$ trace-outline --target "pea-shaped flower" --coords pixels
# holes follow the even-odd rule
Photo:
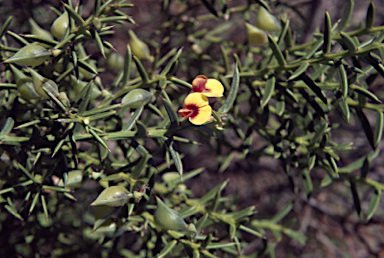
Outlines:
[[[184,220],[178,212],[166,206],[160,198],[156,197],[157,203],[157,207],[154,214],[154,220],[157,225],[166,230],[179,230],[186,229],[188,226],[185,222]]]
[[[206,76],[202,75],[198,75],[192,82],[192,88],[194,92],[202,93],[203,94],[208,97],[221,97],[223,96],[224,88],[220,81],[219,81],[215,79],[208,79]]]
[[[266,31],[260,29],[248,23],[245,23],[247,31],[248,37],[248,43],[251,44],[261,45],[267,43],[268,43],[268,37]]]
[[[261,29],[267,31],[276,31],[280,29],[281,27],[280,23],[279,22],[276,17],[271,14],[268,10],[261,6],[260,5],[256,19],[256,26]]]
[[[212,109],[209,104],[208,99],[206,96],[201,93],[190,93],[186,98],[184,102],[184,108],[179,110],[179,113],[182,118],[189,118],[189,121],[193,124],[197,125],[201,125],[209,121],[210,121],[211,117]]]
[[[127,203],[129,199],[133,196],[126,188],[119,186],[112,186],[103,190],[97,198],[91,205],[91,206],[104,205],[115,207],[123,206],[123,205]]]

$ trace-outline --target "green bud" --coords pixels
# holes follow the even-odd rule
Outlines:
[[[31,17],[29,20],[29,22],[31,26],[31,30],[32,34],[36,35],[37,36],[44,39],[53,40],[53,35],[52,37],[51,33],[46,30],[42,29]],[[46,44],[38,43],[42,46],[46,48],[50,48],[50,46]]]
[[[48,51],[42,46],[36,43],[32,43],[25,46],[18,51],[11,57],[4,61],[4,63],[17,63],[29,66],[36,66],[40,65],[46,61],[49,57],[51,53]]]
[[[83,172],[80,170],[75,170],[71,171],[66,174],[64,174],[64,182],[65,187],[73,188],[77,188],[83,186],[86,182],[88,178],[83,176]]]
[[[154,216],[154,220],[157,225],[166,230],[179,230],[186,229],[188,226],[185,222],[184,220],[178,212],[168,207],[164,204],[160,198],[156,197],[157,203],[157,208],[155,211]]]
[[[33,79],[33,83],[35,90],[39,96],[40,96],[47,99],[49,98],[48,96],[43,89],[44,86],[49,91],[55,96],[58,96],[59,93],[57,84],[53,81],[42,76],[32,69],[29,69]]]
[[[115,207],[122,206],[127,203],[129,199],[133,196],[126,188],[119,186],[112,186],[103,190],[97,198],[91,205],[92,206],[101,205],[105,205]]]
[[[149,91],[142,89],[134,89],[125,95],[122,99],[121,103],[131,108],[138,108],[146,104],[150,101],[152,97],[152,93],[149,92]]]
[[[276,31],[280,29],[281,27],[280,23],[279,22],[276,17],[271,14],[268,10],[261,6],[260,5],[256,19],[256,26],[261,29],[267,31]]]
[[[251,44],[255,44],[259,45],[268,43],[268,37],[266,32],[248,23],[245,23],[247,31],[248,37],[248,43]]]
[[[132,30],[129,30],[130,40],[130,46],[133,54],[139,58],[142,59],[146,59],[150,61],[153,61],[153,57],[150,55],[150,51],[148,46],[147,45],[147,44],[140,40]]]
[[[108,68],[114,69],[117,70],[122,69],[124,65],[124,57],[121,55],[115,52],[111,52],[107,57],[107,62]]]
[[[52,23],[51,28],[51,34],[55,37],[59,39],[62,39],[66,32],[69,26],[69,19],[68,14],[69,13],[65,12],[62,14]]]

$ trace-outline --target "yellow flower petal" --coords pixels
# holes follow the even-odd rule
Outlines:
[[[194,115],[196,116],[191,116],[189,117],[189,121],[193,124],[197,125],[201,125],[206,123],[211,120],[211,118],[212,108],[208,105],[198,109],[196,114]]]
[[[218,80],[214,79],[208,79],[205,86],[207,91],[203,92],[203,94],[208,97],[221,97],[223,96],[224,88],[222,84]]]
[[[204,95],[201,93],[190,93],[186,98],[184,102],[184,105],[187,109],[189,105],[194,105],[198,108],[203,107],[209,105],[208,98]]]

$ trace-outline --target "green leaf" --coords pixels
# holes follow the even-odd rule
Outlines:
[[[283,54],[280,49],[278,45],[271,35],[269,33],[268,36],[269,44],[272,50],[274,55],[276,58],[280,66],[284,66],[286,65],[286,61]]]
[[[176,112],[173,108],[173,107],[172,103],[167,100],[168,99],[162,98],[163,103],[168,115],[171,122],[170,128],[172,129],[178,127],[179,123],[178,118],[178,116]]]
[[[310,63],[305,61],[304,61],[292,74],[288,79],[288,80],[292,80],[298,77],[303,73],[306,71],[309,66]]]
[[[275,76],[272,76],[267,80],[263,96],[261,102],[261,108],[264,108],[268,103],[272,96],[274,92],[276,79],[275,80]]]
[[[101,38],[100,37],[98,32],[96,31],[94,31],[94,33],[96,44],[100,52],[104,58],[106,58],[105,55],[105,51],[103,43]]]
[[[157,258],[162,258],[166,256],[166,255],[170,253],[177,243],[177,240],[173,240],[169,242],[164,246],[164,247],[160,253],[158,254]]]
[[[92,92],[92,87],[94,86],[94,82],[92,81],[91,81],[87,83],[87,84],[77,96],[75,100],[76,102],[80,100],[81,98],[81,101],[78,110],[78,115],[81,116],[86,110],[88,105],[91,98]]]
[[[12,117],[8,117],[1,131],[0,130],[0,135],[5,135],[9,134],[12,130],[14,126],[14,122],[15,123]]]
[[[384,121],[383,116],[383,112],[381,111],[377,111],[376,116],[375,131],[374,129],[373,142],[376,149],[377,147],[380,142],[382,137]]]
[[[350,19],[351,19],[353,13],[354,5],[354,0],[349,0],[345,8],[341,19],[338,25],[338,29],[339,31],[343,31],[348,27]]]
[[[350,116],[350,111],[349,106],[345,98],[340,97],[337,101],[338,101],[339,106],[342,111],[343,116],[349,124]]]
[[[355,209],[359,217],[361,217],[361,206],[359,197],[358,192],[356,187],[356,183],[352,181],[350,181],[350,187],[354,203]]]
[[[167,64],[161,72],[160,75],[164,75],[166,76],[169,72],[172,67],[181,54],[183,49],[181,47],[177,52]]]
[[[131,67],[132,63],[132,54],[131,49],[128,43],[126,50],[126,52],[124,58],[123,76],[122,81],[122,85],[123,87],[127,86],[130,78]]]
[[[343,32],[339,32],[340,36],[341,36],[342,40],[350,53],[354,53],[358,50],[352,38],[347,34]]]
[[[313,44],[312,48],[307,51],[306,50],[306,55],[302,58],[304,59],[308,59],[312,57],[318,50],[323,43],[324,39],[323,36],[317,36],[318,40]]]
[[[367,138],[369,143],[374,150],[375,148],[374,136],[373,134],[371,126],[369,122],[362,109],[360,108],[356,108],[356,113],[362,125]]]
[[[177,170],[180,175],[181,181],[183,181],[183,166],[180,155],[176,149],[174,145],[174,141],[171,141],[168,147],[173,160],[174,160],[175,165]]]
[[[143,82],[145,83],[149,81],[148,75],[139,58],[134,55],[133,54],[133,59],[136,65],[138,71],[141,77]]]
[[[4,205],[4,208],[13,215],[13,216],[22,221],[24,221],[24,220],[21,215],[17,212],[15,208],[8,205]]]
[[[230,91],[229,92],[227,98],[222,106],[218,109],[218,113],[227,113],[232,107],[235,100],[237,96],[239,86],[240,82],[239,71],[237,65],[238,64],[236,64],[234,72]]]
[[[366,221],[369,221],[372,217],[376,211],[379,205],[381,196],[381,189],[377,188],[379,189],[375,189],[374,193],[372,194],[368,208],[367,213]]]
[[[373,1],[371,1],[369,6],[367,10],[366,21],[366,29],[370,29],[373,25],[375,17],[375,5]]]
[[[309,171],[308,169],[302,169],[301,171],[302,181],[303,187],[305,192],[307,196],[308,199],[309,197],[313,191],[313,186]]]
[[[137,121],[141,115],[144,109],[144,106],[142,106],[137,109],[136,110],[122,130],[123,131],[127,131],[131,130],[134,125]]]
[[[325,14],[324,27],[324,39],[323,50],[323,54],[326,55],[330,53],[332,40],[332,25],[330,16],[328,12],[326,10]]]
[[[67,4],[65,3],[63,3],[63,5],[65,9],[69,14],[71,18],[73,18],[78,25],[81,26],[84,24],[84,21],[80,15]]]
[[[272,222],[277,223],[283,219],[293,208],[293,203],[291,203],[293,202],[289,203],[281,210],[269,220]]]
[[[0,29],[0,40],[3,37],[4,33],[8,28],[13,19],[13,18],[12,14],[11,16],[9,16]]]
[[[346,72],[343,64],[342,64],[337,68],[338,70],[338,75],[340,83],[341,89],[342,94],[344,99],[347,97],[348,93],[348,81]]]
[[[302,73],[299,77],[299,79],[303,80],[303,81],[316,95],[318,97],[322,100],[324,104],[328,105],[327,99],[324,93],[321,89],[321,88],[317,86],[315,82],[307,75],[304,73]]]

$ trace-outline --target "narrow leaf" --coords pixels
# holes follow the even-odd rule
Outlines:
[[[377,111],[376,118],[375,128],[374,133],[373,140],[375,148],[377,148],[378,145],[381,140],[382,137],[384,121],[383,116],[383,112],[381,111]]]
[[[303,81],[317,96],[318,97],[323,101],[323,103],[327,105],[327,99],[324,93],[321,89],[321,88],[317,86],[315,82],[307,75],[304,73],[302,73],[299,77],[299,79],[303,80]]]
[[[239,72],[237,64],[236,64],[234,72],[230,91],[229,92],[227,98],[222,106],[218,109],[218,113],[227,113],[232,107],[235,100],[237,96],[239,86],[240,82]]]
[[[269,33],[268,36],[269,44],[272,50],[274,55],[276,58],[280,66],[284,66],[286,65],[286,61],[283,54],[280,49],[278,45],[271,35]]]
[[[375,17],[375,5],[373,1],[371,1],[369,6],[367,10],[366,21],[366,29],[370,29],[373,25]]]
[[[309,66],[310,63],[308,62],[303,62],[292,74],[288,79],[288,80],[292,80],[298,77],[303,73],[306,71]]]
[[[183,49],[181,47],[177,52],[167,64],[163,70],[161,71],[160,75],[164,75],[166,76],[169,72],[172,67],[181,54]]]
[[[326,55],[330,53],[332,40],[332,25],[330,16],[328,12],[326,10],[325,14],[324,27],[324,39],[323,50],[323,54]]]
[[[366,221],[369,221],[372,217],[376,211],[379,205],[381,196],[381,190],[379,187],[377,190],[376,188],[373,194],[372,194],[368,208],[367,213]]]
[[[170,128],[172,129],[177,127],[179,123],[178,118],[178,116],[176,112],[173,108],[172,103],[170,103],[167,99],[163,98],[162,99],[163,103],[168,115],[171,122]]]
[[[275,80],[276,82],[275,76],[272,76],[267,80],[263,96],[261,102],[261,108],[264,108],[268,103],[272,96],[274,92],[275,86]]]
[[[0,133],[0,135],[6,135],[10,133],[14,126],[14,121],[12,117],[8,117]]]
[[[161,258],[166,257],[167,254],[169,254],[177,243],[177,240],[173,240],[169,242],[164,246],[164,247],[160,253],[158,254],[157,258]]]
[[[351,19],[353,13],[354,5],[354,0],[349,0],[345,8],[341,19],[338,25],[338,29],[339,31],[343,31],[348,27],[350,19]]]
[[[181,179],[182,182],[183,180],[182,178],[183,174],[183,166],[180,155],[176,149],[174,145],[174,141],[171,141],[168,147],[169,147],[169,151],[175,164],[177,170],[180,175]]]
[[[375,148],[374,136],[372,130],[372,129],[368,120],[361,108],[357,108],[355,109],[358,117],[362,125],[367,138],[369,143],[374,150]]]

